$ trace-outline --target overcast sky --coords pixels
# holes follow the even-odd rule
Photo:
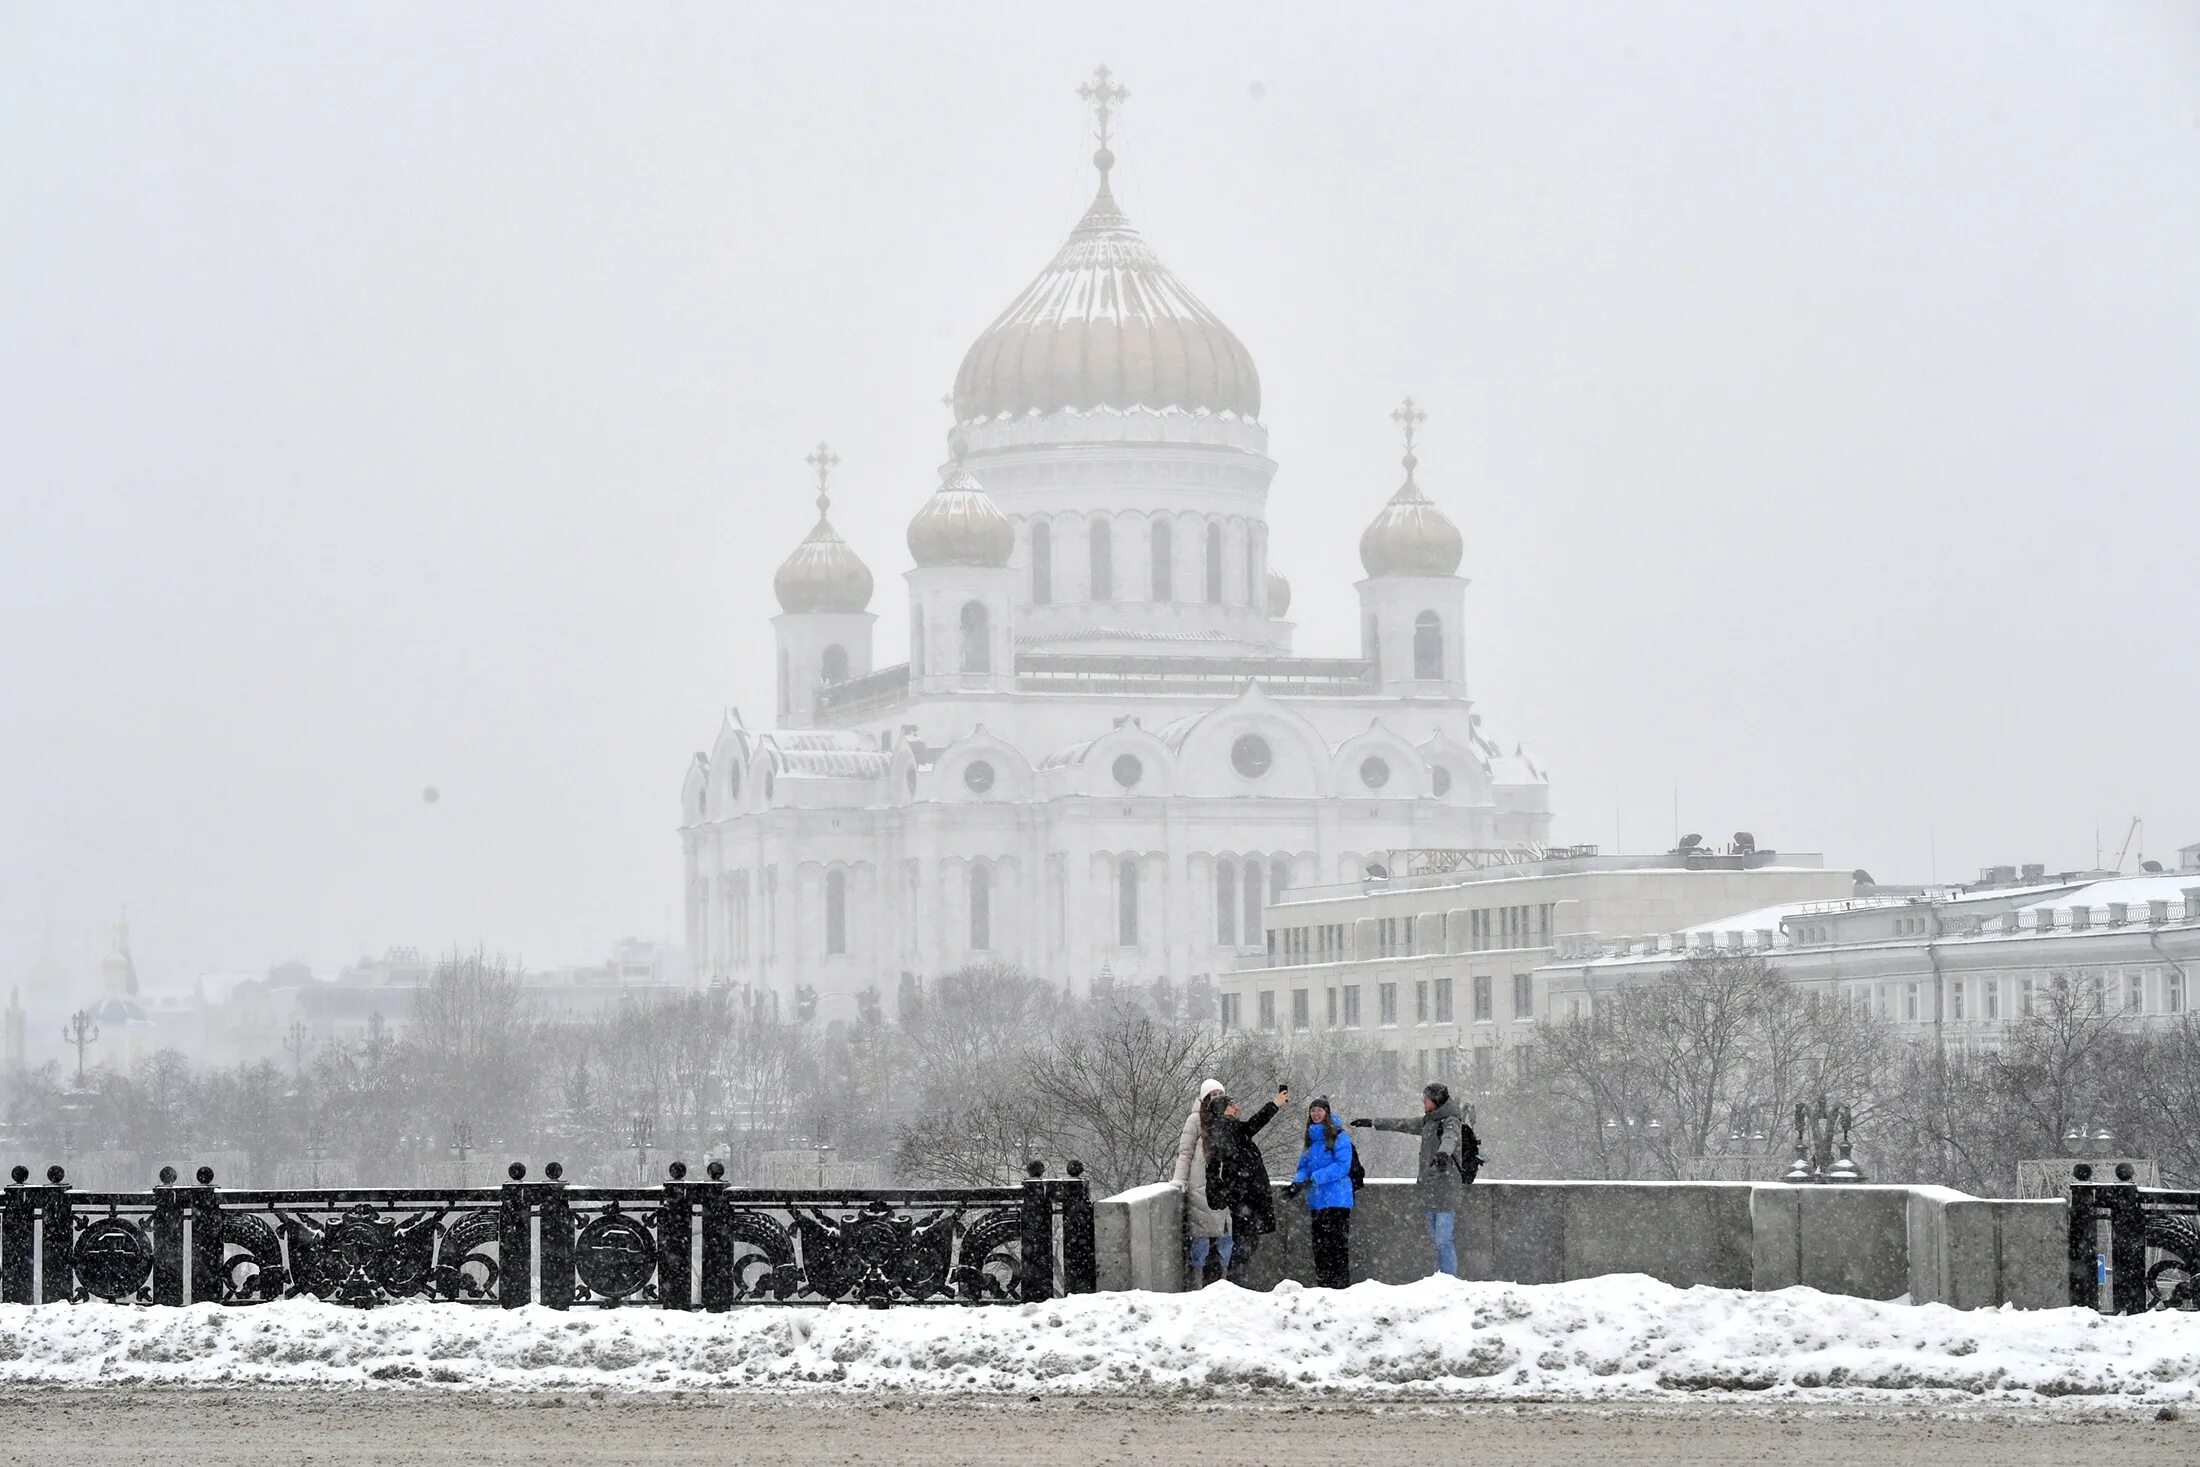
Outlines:
[[[806,450],[828,437],[843,457],[835,519],[878,576],[881,649],[901,643],[902,526],[935,482],[948,387],[965,346],[1047,260],[1089,196],[1091,145],[1073,88],[1102,60],[1126,83],[1117,192],[1145,235],[1254,353],[1275,457],[1271,558],[1293,581],[1301,652],[1351,652],[1357,532],[1398,482],[1391,406],[1408,391],[1426,407],[1421,481],[1465,530],[1470,681],[1489,729],[1548,764],[1560,839],[1663,849],[1675,827],[1802,849],[1894,879],[1957,878],[1998,860],[2083,864],[2141,814],[2150,856],[2200,838],[2195,562],[2200,439],[2200,11],[2187,4],[932,6],[925,7],[436,4],[0,7],[0,984],[27,971],[43,939],[87,970],[104,924],[127,903],[147,981],[478,940],[539,963],[595,959],[620,935],[678,931],[678,781],[729,703],[768,717],[770,571],[811,523]]]

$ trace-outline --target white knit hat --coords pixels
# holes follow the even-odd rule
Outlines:
[[[1225,1087],[1219,1080],[1209,1078],[1203,1082],[1198,1096],[1202,1100],[1211,1095],[1224,1091]]]

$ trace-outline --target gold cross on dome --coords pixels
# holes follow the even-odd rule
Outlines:
[[[1427,415],[1409,395],[1391,415],[1392,420],[1402,427],[1406,453],[1413,453],[1418,425],[1426,420]]]
[[[1076,95],[1093,106],[1097,121],[1099,143],[1104,150],[1110,141],[1110,120],[1114,109],[1131,95],[1127,89],[1114,84],[1111,70],[1104,64],[1095,67],[1092,80],[1080,85]]]
[[[828,443],[821,440],[805,459],[806,463],[813,468],[818,480],[818,506],[821,514],[825,512],[829,497],[829,476],[841,460],[838,454],[831,449]]]

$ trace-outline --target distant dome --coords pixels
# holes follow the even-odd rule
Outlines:
[[[916,566],[970,566],[995,567],[1007,565],[1014,548],[1014,529],[973,475],[957,463],[908,525],[907,542]]]
[[[1270,568],[1267,578],[1267,613],[1269,618],[1280,620],[1287,615],[1291,601],[1291,588],[1287,579],[1278,572]]]
[[[1165,268],[1118,207],[1107,180],[1114,156],[1104,148],[1094,157],[1102,172],[1097,197],[1051,263],[972,344],[961,365],[954,388],[954,411],[962,422],[1097,408],[1226,412],[1257,419],[1261,396],[1257,372],[1248,351],[1225,325]]]
[[[1413,476],[1418,461],[1409,449],[1404,458],[1406,480],[1364,531],[1360,543],[1360,556],[1369,577],[1400,576],[1450,577],[1456,573],[1463,557],[1463,540],[1458,529],[1419,488]]]

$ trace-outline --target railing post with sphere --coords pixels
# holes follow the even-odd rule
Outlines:
[[[190,1302],[222,1302],[227,1294],[224,1260],[223,1217],[213,1184],[215,1175],[212,1167],[202,1166],[195,1171],[196,1186],[183,1190],[189,1197],[179,1196],[179,1202],[187,1206],[189,1218],[189,1249],[188,1298]],[[260,1278],[255,1286],[262,1297],[273,1297],[266,1292],[271,1281]],[[275,1284],[279,1292],[280,1279]]]
[[[699,1194],[702,1215],[701,1280],[701,1304],[706,1311],[721,1311],[732,1307],[736,1296],[735,1255],[737,1244],[733,1234],[732,1210],[724,1177],[725,1164],[713,1159],[706,1168],[708,1182]]]
[[[158,1174],[158,1183],[153,1192],[153,1208],[149,1228],[152,1251],[152,1302],[157,1305],[180,1306],[185,1303],[188,1262],[186,1254],[186,1210],[175,1186],[178,1174],[173,1166],[162,1166]]]
[[[1062,1195],[1062,1250],[1063,1292],[1067,1294],[1093,1293],[1097,1288],[1097,1262],[1093,1203],[1081,1160],[1072,1160],[1067,1165],[1068,1181],[1054,1184]]]
[[[693,1309],[694,1190],[700,1185],[686,1182],[688,1168],[684,1161],[675,1160],[667,1167],[667,1180],[661,1183],[656,1227],[658,1300],[660,1307],[675,1310]]]
[[[64,1169],[57,1165],[47,1168],[48,1186],[41,1188],[40,1302],[67,1302],[73,1294],[73,1248],[74,1238],[73,1211]]]
[[[498,1301],[502,1308],[515,1309],[533,1301],[532,1190],[525,1182],[526,1166],[515,1161],[507,1168],[508,1181],[502,1185],[498,1221]]]
[[[1052,1204],[1043,1162],[1035,1160],[1027,1164],[1020,1209],[1019,1250],[1020,1255],[1019,1280],[1021,1300],[1028,1303],[1043,1302],[1054,1295]]]
[[[34,1216],[31,1198],[26,1186],[30,1174],[27,1167],[18,1165],[12,1168],[8,1184],[0,1193],[0,1303],[28,1304],[33,1302]]]
[[[571,1309],[575,1290],[574,1254],[576,1230],[570,1205],[565,1195],[564,1170],[561,1162],[553,1161],[544,1166],[545,1182],[539,1186],[540,1276],[540,1301],[547,1307],[560,1310]]]
[[[2140,1314],[2147,1308],[2147,1250],[2145,1236],[2145,1216],[2130,1164],[2122,1163],[2116,1169],[2118,1186],[2104,1189],[2111,1232],[2111,1284],[2113,1312],[2120,1314]]]

